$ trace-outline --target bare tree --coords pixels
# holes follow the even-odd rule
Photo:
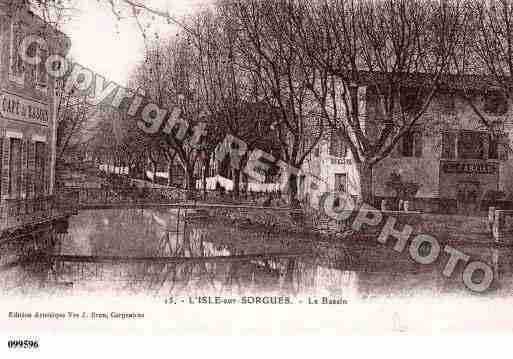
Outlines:
[[[248,153],[256,147],[270,151],[277,139],[269,129],[273,122],[273,109],[258,96],[258,87],[257,78],[243,66],[243,61],[237,41],[238,33],[230,18],[221,12],[205,11],[197,15],[193,21],[195,32],[200,35],[193,38],[199,60],[203,97],[208,116],[207,118],[209,138],[209,142],[206,147],[209,151],[208,159],[213,156],[213,151],[223,139],[225,135],[230,134],[244,141],[248,150],[240,159],[239,165],[231,168],[232,179],[234,183],[234,194],[238,196],[241,177],[241,170],[245,165],[248,159]]]
[[[135,0],[99,0],[98,2],[104,4],[106,9],[113,15],[114,19],[118,21],[129,20],[135,21],[140,30],[142,35],[146,38],[148,28],[150,28],[150,24],[158,18],[162,19],[169,24],[177,25],[184,29],[188,29],[185,22],[174,16],[165,9],[148,5],[145,1]],[[78,3],[84,0],[8,0],[13,8],[29,5],[33,11],[42,17],[45,22],[49,25],[57,28],[67,21],[73,18],[79,11]]]
[[[276,132],[281,149],[281,159],[294,168],[300,168],[307,157],[322,137],[324,121],[316,112],[307,86],[312,82],[313,71],[298,52],[290,40],[296,30],[290,26],[287,2],[261,1],[249,1],[244,2],[227,1],[221,4],[219,8],[225,18],[230,19],[237,32],[237,49],[241,59],[241,66],[248,72],[254,80],[256,96],[266,102],[275,111],[276,119],[271,129]],[[297,198],[297,173],[288,169],[289,194],[291,203]]]
[[[144,91],[146,96],[163,109],[179,109],[179,113],[173,114],[187,122],[189,126],[183,131],[180,125],[165,131],[161,131],[169,125],[169,121],[163,121],[161,130],[149,137],[155,137],[160,145],[160,149],[165,148],[167,152],[166,157],[170,158],[176,154],[184,171],[184,188],[193,190],[195,186],[194,175],[194,169],[201,152],[193,135],[194,128],[199,124],[202,113],[203,106],[200,89],[197,60],[189,39],[185,36],[168,40],[158,40],[148,48],[145,63],[140,66],[134,76],[133,82],[139,89]]]
[[[64,86],[66,79],[56,82],[55,94],[56,92],[57,144],[57,153],[56,157],[57,163],[62,162],[66,155],[70,155],[79,152],[83,146],[90,140],[90,136],[91,125],[101,108],[92,106],[88,103],[87,96],[76,94],[72,91],[67,91]]]
[[[458,38],[464,18],[461,4],[457,1],[450,3],[446,2],[391,0],[377,2],[368,0],[344,0],[318,1],[313,0],[308,2],[291,2],[289,7],[292,20],[297,34],[295,38],[298,50],[308,58],[317,71],[310,88],[330,126],[340,134],[350,150],[359,174],[361,200],[372,203],[372,169],[375,164],[388,156],[402,137],[417,126],[426,126],[425,113],[442,80],[443,75],[447,73],[451,50]],[[378,99],[373,105],[375,113],[372,117],[362,111],[360,104],[366,99],[362,96]],[[363,87],[368,95],[360,92]]]
[[[467,103],[478,117],[481,122],[482,128],[490,133],[492,141],[497,141],[500,158],[513,151],[507,139],[507,127],[512,126],[507,111],[507,104],[513,100],[513,6],[509,1],[496,0],[487,1],[467,1],[466,8],[468,20],[458,45],[453,48],[451,68],[458,76],[465,77],[473,76],[482,87],[486,87],[488,103],[479,104],[475,102],[474,89],[470,84],[463,87],[463,95]]]

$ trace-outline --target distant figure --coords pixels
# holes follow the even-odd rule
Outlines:
[[[272,195],[268,195],[267,199],[262,203],[262,206],[265,207],[270,207],[272,203]]]
[[[225,191],[226,191],[224,187],[218,182],[216,182],[216,190],[219,194],[221,197],[225,195]]]

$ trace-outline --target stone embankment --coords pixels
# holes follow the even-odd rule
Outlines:
[[[225,222],[229,225],[233,225],[267,231],[285,233],[297,233],[323,239],[344,240],[375,240],[389,217],[395,218],[394,228],[400,231],[407,225],[411,225],[413,234],[424,233],[435,237],[442,243],[492,245],[509,243],[507,238],[513,238],[513,211],[498,211],[497,218],[495,222],[495,236],[491,234],[492,225],[487,218],[450,215],[441,215],[416,212],[392,211],[381,211],[383,219],[379,225],[372,227],[363,225],[361,230],[354,232],[352,225],[357,214],[355,210],[345,221],[338,221],[329,217],[321,212],[310,208],[306,210],[293,210],[281,208],[247,207],[235,208],[231,205],[230,208],[217,207],[206,211],[211,219]]]

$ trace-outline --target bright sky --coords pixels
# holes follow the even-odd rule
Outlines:
[[[63,30],[71,39],[72,43],[71,54],[74,60],[86,67],[105,76],[109,80],[114,81],[122,85],[126,85],[128,74],[135,64],[143,58],[144,40],[138,27],[133,19],[129,18],[120,22],[116,20],[106,0],[95,1],[91,0],[76,0],[76,6],[79,11],[70,22],[64,25]],[[192,12],[207,3],[209,0],[144,0],[143,3],[149,6],[170,11],[173,16],[180,17]],[[150,34],[157,32],[162,36],[176,34],[178,28],[173,25],[169,25],[160,19],[153,22]],[[146,22],[151,21],[148,17]]]

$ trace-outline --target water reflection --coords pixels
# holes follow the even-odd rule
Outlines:
[[[61,238],[51,251],[31,262],[18,266],[3,283],[4,294],[16,293],[25,295],[33,293],[99,295],[117,293],[163,296],[230,295],[255,295],[326,296],[343,298],[349,301],[387,297],[474,295],[464,288],[459,267],[451,278],[444,277],[441,272],[447,260],[442,256],[438,265],[423,266],[412,261],[407,254],[398,254],[391,249],[376,243],[366,242],[347,244],[314,242],[294,235],[278,235],[246,228],[188,220],[184,213],[173,210],[132,209],[128,210],[107,210],[83,212],[71,220],[69,233]],[[469,246],[457,248],[472,256],[493,265],[496,275],[496,280],[492,289],[485,296],[510,296],[513,286],[512,266],[513,249],[473,247]]]

